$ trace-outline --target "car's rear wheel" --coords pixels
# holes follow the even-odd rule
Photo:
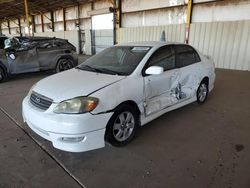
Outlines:
[[[0,83],[5,81],[5,80],[7,77],[5,72],[0,66]]]
[[[110,143],[115,146],[123,146],[129,143],[134,137],[139,123],[138,119],[138,115],[135,109],[129,105],[123,105],[119,107],[118,107],[109,121],[106,131],[106,140]]]
[[[209,93],[208,87],[208,83],[206,81],[202,81],[199,86],[197,90],[197,102],[200,104],[204,104],[208,96],[208,91]]]
[[[70,59],[64,58],[63,58],[59,59],[59,60],[56,67],[56,71],[57,73],[60,72],[68,70],[74,67],[73,64],[73,63]]]

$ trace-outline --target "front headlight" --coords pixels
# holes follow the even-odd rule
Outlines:
[[[64,101],[58,104],[54,109],[54,113],[63,114],[79,114],[83,113],[90,112],[95,109],[98,104],[98,99],[94,97],[78,97],[68,100]]]

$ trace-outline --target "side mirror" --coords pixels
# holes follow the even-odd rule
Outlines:
[[[145,72],[146,74],[151,75],[158,75],[163,73],[164,71],[163,67],[157,66],[152,66],[148,68],[147,68]]]

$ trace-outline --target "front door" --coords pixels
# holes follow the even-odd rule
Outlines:
[[[176,104],[178,101],[178,97],[176,91],[178,89],[179,81],[179,69],[175,67],[175,57],[173,48],[169,45],[167,45],[158,49],[151,57],[148,62],[146,68],[153,66],[160,66],[164,68],[164,72],[159,75],[145,75],[144,79],[145,89],[145,104],[146,102],[145,108],[146,116],[150,115],[159,111],[169,106]]]

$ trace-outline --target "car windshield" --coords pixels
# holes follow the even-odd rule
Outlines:
[[[78,66],[77,68],[83,70],[108,74],[121,75],[128,75],[132,73],[146,54],[149,51],[150,47],[140,46],[142,47],[136,46],[114,46],[116,47],[111,47],[106,49],[102,51],[96,55],[90,58],[86,61]]]

